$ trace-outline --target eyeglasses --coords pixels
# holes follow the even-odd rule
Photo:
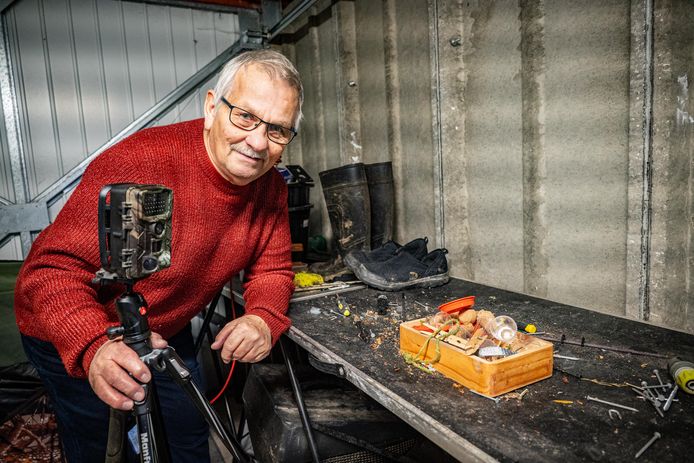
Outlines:
[[[282,145],[288,145],[297,134],[297,131],[293,128],[288,128],[275,124],[270,123],[263,120],[251,113],[237,106],[230,104],[223,96],[220,100],[230,108],[229,121],[235,126],[246,131],[251,131],[255,129],[263,122],[267,127],[266,134],[269,140]]]

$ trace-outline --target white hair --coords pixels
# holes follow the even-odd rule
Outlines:
[[[298,106],[293,128],[297,131],[303,115],[302,112],[302,106],[304,97],[303,88],[298,72],[294,66],[285,56],[278,52],[270,49],[262,49],[244,52],[238,55],[232,59],[225,65],[220,74],[217,82],[214,88],[215,100],[215,107],[218,108],[222,97],[226,95],[230,90],[237,74],[241,69],[249,65],[259,65],[273,79],[282,79],[298,92]]]

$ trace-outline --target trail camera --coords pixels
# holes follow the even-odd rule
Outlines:
[[[171,258],[171,222],[173,202],[173,191],[161,185],[111,184],[103,187],[100,192],[98,208],[99,218],[99,238],[100,258],[103,272],[100,272],[102,278],[126,280],[133,280],[141,278],[170,266]]]

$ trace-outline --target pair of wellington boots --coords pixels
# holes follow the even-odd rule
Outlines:
[[[313,264],[310,268],[312,272],[321,274],[327,282],[351,271],[344,264],[344,256],[355,250],[367,251],[378,248],[386,242],[392,239],[394,212],[394,187],[391,161],[372,164],[355,163],[324,171],[319,173],[320,180],[331,226],[335,251],[334,256],[329,262]]]

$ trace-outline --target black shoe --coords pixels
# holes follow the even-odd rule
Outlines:
[[[375,288],[387,291],[395,291],[412,287],[433,287],[443,285],[449,281],[448,269],[446,255],[448,251],[444,249],[436,249],[419,260],[407,252],[401,252],[384,262],[373,262],[360,264],[353,270],[359,280]]]
[[[354,271],[360,264],[376,262],[383,262],[402,252],[410,254],[419,260],[428,254],[427,248],[428,238],[424,237],[415,239],[402,246],[393,241],[388,241],[382,246],[372,251],[354,250],[347,254],[344,259],[345,265]]]

